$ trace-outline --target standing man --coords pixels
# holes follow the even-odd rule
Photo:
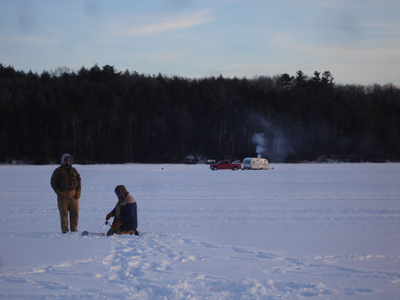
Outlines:
[[[81,179],[80,175],[74,167],[72,167],[72,156],[67,153],[64,153],[61,159],[61,166],[55,169],[51,178],[51,185],[57,196],[58,205],[60,216],[62,233],[66,233],[69,231],[68,224],[68,214],[69,212],[70,224],[70,228],[71,232],[77,232],[79,213],[79,200],[81,193]]]

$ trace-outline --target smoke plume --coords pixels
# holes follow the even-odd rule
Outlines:
[[[260,158],[262,157],[262,154],[266,152],[266,141],[265,134],[263,133],[255,133],[252,138],[252,142],[256,145],[256,149],[257,157]]]

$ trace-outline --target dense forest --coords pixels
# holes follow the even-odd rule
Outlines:
[[[299,71],[295,74],[282,74],[271,77],[261,76],[251,79],[241,78],[207,77],[199,79],[193,79],[176,76],[148,75],[130,71],[120,72],[110,65],[87,68],[83,67],[76,72],[62,67],[53,72],[44,71],[40,74],[20,71],[0,64],[0,163],[24,162],[37,164],[58,163],[62,154],[66,152],[73,155],[76,163],[163,163],[184,162],[188,157],[204,161],[208,159],[222,159],[239,160],[260,155],[272,162],[295,162],[323,160],[349,161],[353,162],[368,161],[379,162],[400,160],[400,89],[392,84],[363,86],[335,84],[331,72],[315,72],[311,76]]]

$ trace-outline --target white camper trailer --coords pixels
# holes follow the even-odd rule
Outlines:
[[[246,170],[269,170],[269,167],[268,160],[263,158],[245,158],[243,161],[243,169]]]

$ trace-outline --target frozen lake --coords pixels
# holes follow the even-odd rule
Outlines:
[[[108,226],[103,226],[106,214],[113,208],[117,200],[114,193],[115,185],[124,184],[138,203],[139,236],[83,237],[77,234],[61,234],[55,194],[50,186],[50,178],[55,166],[0,165],[1,252],[0,299],[165,299],[400,299],[400,164],[270,164],[275,169],[266,171],[210,171],[207,165],[159,165],[137,164],[115,165],[75,165],[82,178],[79,231],[105,232]]]

